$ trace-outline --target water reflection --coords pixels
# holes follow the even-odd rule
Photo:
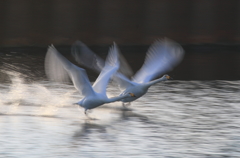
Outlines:
[[[193,158],[212,157],[240,157],[240,108],[239,103],[240,81],[170,81],[151,87],[146,95],[132,103],[127,109],[123,107],[120,102],[108,104],[93,110],[89,115],[95,119],[91,120],[86,117],[82,109],[71,104],[81,99],[81,98],[72,85],[51,83],[47,81],[28,83],[23,82],[21,76],[13,75],[11,83],[6,83],[0,84],[0,143],[4,144],[0,149],[0,153],[4,153],[4,157],[19,157],[19,152],[21,152],[20,157],[41,157],[46,156],[59,157],[63,156],[70,157],[159,157],[189,157]],[[108,94],[116,95],[120,92],[113,85],[109,85]]]
[[[85,122],[81,124],[81,129],[79,131],[75,132],[73,137],[75,138],[73,139],[78,138],[85,138],[85,139],[89,136],[87,135],[91,135],[91,133],[106,133],[106,126],[99,124],[92,122],[94,121],[86,120]]]
[[[121,114],[120,117],[120,121],[125,120],[129,120],[131,118],[138,119],[140,121],[144,122],[148,121],[148,117],[139,113],[134,112],[131,110],[124,110],[119,114]]]

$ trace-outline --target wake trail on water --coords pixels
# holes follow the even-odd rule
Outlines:
[[[19,110],[19,106],[33,106],[38,107],[35,114],[52,115],[61,107],[68,106],[72,106],[71,102],[72,103],[77,102],[74,98],[77,94],[77,92],[72,85],[66,85],[47,82],[29,83],[25,83],[25,79],[21,77],[21,73],[16,72],[12,71],[5,71],[9,78],[12,83],[4,84],[0,84],[2,88],[1,87],[0,104],[0,113],[6,114],[10,114],[15,113]],[[64,92],[62,91],[63,87],[65,90]],[[67,92],[66,89],[70,89]]]
[[[5,70],[1,69],[1,73],[7,76],[9,82],[5,83],[0,83],[0,115],[23,116],[29,116],[52,117],[75,118],[86,119],[86,116],[84,114],[84,109],[79,106],[73,104],[82,99],[82,97],[72,84],[60,83],[53,82],[44,80],[38,81],[31,78],[33,76],[27,74],[23,74],[20,72],[12,70]],[[115,103],[106,104],[95,109],[90,111],[90,116],[95,117],[101,120],[111,120],[115,115],[117,111],[117,113],[122,110],[121,102],[113,102]],[[116,85],[110,83],[107,90],[107,95],[109,98],[117,96],[120,93]]]

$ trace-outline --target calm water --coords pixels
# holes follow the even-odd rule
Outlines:
[[[240,157],[240,81],[178,81],[176,80],[160,83],[150,88],[148,93],[143,97],[131,104],[128,109],[122,107],[120,102],[113,103],[102,106],[91,111],[90,116],[95,119],[91,120],[84,115],[84,110],[72,104],[81,99],[77,92],[72,85],[51,83],[47,81],[38,81],[26,84],[17,73],[9,73],[9,77],[13,83],[0,83],[0,157],[72,157],[158,157],[181,158],[203,158]],[[111,84],[108,90],[110,96],[117,95],[119,92],[115,85]]]

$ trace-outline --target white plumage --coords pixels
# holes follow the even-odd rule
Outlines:
[[[122,102],[131,102],[142,96],[147,92],[149,87],[159,82],[168,80],[170,77],[167,75],[165,75],[159,79],[153,80],[157,77],[167,72],[172,70],[175,66],[179,64],[183,58],[184,52],[181,46],[175,42],[168,39],[164,39],[162,40],[158,40],[152,44],[148,51],[143,65],[137,73],[133,76],[131,80],[124,75],[126,72],[128,76],[131,72],[128,65],[123,58],[120,58],[121,67],[119,72],[114,75],[114,80],[118,83],[121,90],[120,96],[123,96],[130,92],[134,93],[136,97],[126,98],[121,99]],[[98,72],[102,69],[104,61],[88,48],[86,45],[79,41],[72,45],[72,54],[77,62],[81,64]]]
[[[48,49],[45,60],[45,70],[46,74],[50,80],[57,81],[65,81],[69,79],[71,80],[75,87],[80,93],[84,98],[77,103],[79,105],[85,109],[85,114],[88,109],[92,109],[97,107],[103,104],[112,102],[120,100],[124,98],[135,96],[131,93],[130,93],[116,97],[110,98],[107,97],[106,92],[107,85],[112,75],[117,71],[119,67],[118,54],[118,49],[115,43],[110,49],[106,61],[105,66],[101,68],[101,72],[94,84],[92,86],[84,69],[81,68],[73,64],[63,56],[56,50],[54,46],[50,46]]]

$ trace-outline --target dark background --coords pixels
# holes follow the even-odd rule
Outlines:
[[[114,40],[119,44],[151,44],[156,38],[165,37],[165,36],[181,43],[238,43],[240,40],[240,0],[66,0],[0,0],[0,45],[4,46],[7,45],[11,46],[18,45],[48,45],[49,43],[60,44],[72,44],[76,39],[81,40],[90,45],[98,44],[111,44]]]
[[[238,80],[240,77],[240,66],[239,62],[240,56],[240,0],[0,0],[0,47],[1,63],[5,62],[6,54],[13,52],[24,53],[28,55],[35,55],[40,54],[39,59],[41,65],[48,45],[55,44],[61,53],[70,53],[70,46],[75,40],[80,40],[92,48],[97,53],[107,53],[108,48],[114,40],[119,46],[123,54],[136,72],[140,67],[144,59],[148,46],[158,38],[167,37],[181,44],[186,52],[183,62],[171,72],[175,79],[186,80]],[[31,63],[30,61],[24,60],[25,64]]]

